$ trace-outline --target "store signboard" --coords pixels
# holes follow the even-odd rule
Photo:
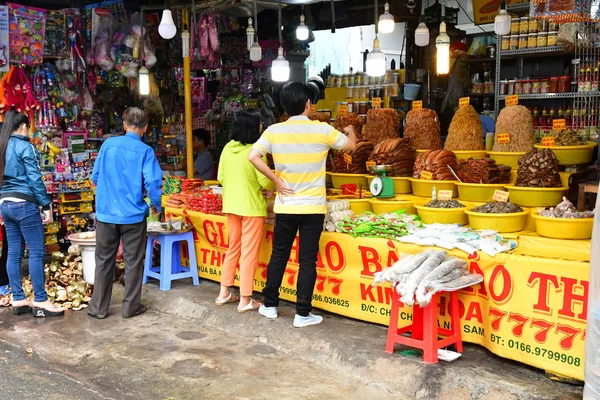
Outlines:
[[[473,15],[474,21],[476,25],[494,23],[494,19],[496,15],[498,15],[500,6],[503,0],[472,0],[473,11]],[[506,2],[511,5],[515,4],[528,3],[530,0],[510,0]]]
[[[453,311],[447,296],[441,296],[438,305],[440,327],[448,327],[451,312],[460,312],[462,340],[484,346],[496,355],[515,360],[560,375],[582,380],[590,264],[585,262],[501,253],[493,257],[478,251],[470,255],[459,250],[449,250],[449,255],[458,257],[467,261],[469,271],[485,276],[483,283],[459,291],[459,309]],[[417,254],[431,247],[422,246],[383,239],[361,239],[338,233],[324,232],[321,237],[313,304],[317,308],[352,318],[385,325],[389,323],[392,298],[397,295],[389,285],[372,286],[374,275],[396,262],[401,254]],[[221,278],[221,269],[228,247],[227,217],[188,212],[194,231],[199,276],[219,282]],[[299,242],[297,237],[293,244],[280,293],[282,299],[295,302],[299,263]],[[254,289],[260,292],[265,286],[266,272],[271,253],[274,234],[272,225],[266,225],[263,235]],[[552,255],[557,241],[533,237],[537,253]],[[400,328],[411,324],[413,315],[411,306],[401,305],[399,316]],[[167,213],[181,215],[183,210],[167,209]]]

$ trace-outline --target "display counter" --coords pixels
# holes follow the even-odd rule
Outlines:
[[[469,262],[469,271],[484,275],[484,282],[459,293],[459,312],[461,317],[463,341],[481,344],[498,356],[515,360],[566,377],[583,380],[583,360],[586,322],[590,240],[568,241],[543,238],[528,231],[509,235],[518,240],[519,246],[510,253],[500,253],[493,258],[479,251],[470,255],[456,249],[448,252]],[[389,321],[391,299],[394,294],[392,287],[380,285],[372,287],[373,274],[394,263],[402,253],[414,254],[423,251],[426,247],[381,239],[356,239],[346,234],[324,232],[321,238],[313,305],[323,310],[364,321],[387,325]],[[194,226],[197,257],[200,277],[220,281],[221,268],[228,245],[226,217],[186,211]],[[298,240],[296,238],[280,292],[282,299],[294,301],[298,267]],[[266,270],[272,248],[273,226],[266,224],[254,289],[261,292],[265,284]],[[441,296],[439,307],[439,325],[448,326],[450,322],[448,298]],[[400,320],[408,326],[412,318],[412,308],[404,306],[400,313]],[[167,214],[182,215],[184,210],[167,208]],[[385,345],[385,334],[381,333],[382,353]]]

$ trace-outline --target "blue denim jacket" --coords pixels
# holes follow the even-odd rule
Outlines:
[[[21,135],[11,135],[7,146],[5,158],[5,168],[3,182],[1,189],[1,198],[12,197],[22,199],[40,206],[47,209],[50,203],[42,177],[40,169],[40,156],[35,146],[31,143],[29,138]]]
[[[144,191],[146,191],[152,205],[160,210],[161,206],[162,186],[162,171],[152,148],[142,142],[139,136],[131,131],[124,136],[111,138],[103,144],[94,165],[92,179],[96,186],[96,219],[101,222],[112,224],[134,224],[142,222],[148,214],[148,206],[144,200]]]

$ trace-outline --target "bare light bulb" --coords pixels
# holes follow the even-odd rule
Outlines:
[[[171,11],[170,9],[163,10],[161,21],[158,28],[159,35],[164,39],[172,39],[176,35],[177,29],[174,23]]]
[[[445,22],[441,22],[440,25],[439,34],[436,39],[437,56],[436,57],[436,69],[438,75],[448,74],[449,70],[449,60],[450,56],[449,52],[450,46],[450,38],[446,32],[446,26]]]
[[[386,1],[384,8],[384,13],[379,17],[378,28],[379,33],[390,33],[394,31],[395,23],[393,15],[389,11],[389,5]]]
[[[309,29],[305,24],[305,19],[304,15],[301,15],[300,19],[300,23],[296,31],[296,36],[299,41],[304,41],[308,39],[309,37]]]

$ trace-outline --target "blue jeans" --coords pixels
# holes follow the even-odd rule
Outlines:
[[[34,292],[34,301],[42,302],[48,299],[45,289],[44,260],[45,253],[44,236],[44,229],[41,214],[38,206],[29,202],[5,202],[0,208],[6,229],[8,242],[8,249],[7,270],[13,295],[13,301],[18,301],[26,299],[21,283],[21,260],[24,249],[24,242],[28,247],[30,255],[29,260],[29,270]]]

